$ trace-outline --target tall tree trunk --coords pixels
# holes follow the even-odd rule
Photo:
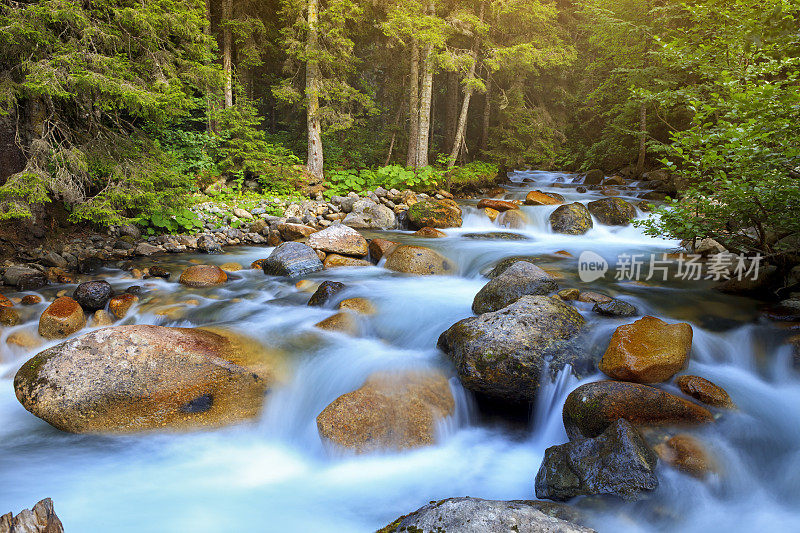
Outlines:
[[[447,88],[445,98],[445,131],[444,140],[445,146],[452,146],[455,139],[457,129],[459,109],[459,105],[460,86],[457,72],[447,72]]]
[[[492,87],[491,80],[487,80],[484,106],[483,113],[482,132],[480,145],[480,149],[482,152],[486,152],[488,148],[491,114],[491,91]]]
[[[216,125],[213,116],[213,112],[214,104],[212,98],[212,91],[210,87],[206,85],[206,101],[207,123],[206,125],[208,133],[212,133],[216,131]],[[211,35],[212,14],[211,13],[211,0],[205,0],[205,14],[206,18],[204,30],[207,36]]]
[[[644,171],[646,156],[647,121],[647,109],[644,103],[640,107],[640,122],[639,145],[639,152],[636,170],[638,175],[641,175]]]
[[[232,20],[232,14],[233,10],[232,5],[233,0],[222,0],[223,45],[223,58],[224,88],[224,105],[226,109],[232,107],[233,103],[233,82],[232,63],[232,49],[233,45],[232,32],[227,23]]]
[[[420,91],[419,104],[419,129],[417,138],[416,157],[414,168],[420,168],[428,166],[428,157],[431,117],[432,92],[434,68],[433,61],[433,48],[431,44],[427,44],[425,48],[423,56],[423,72]]]
[[[318,62],[315,56],[318,45],[318,0],[308,0],[308,23],[307,52],[309,57],[306,67],[307,128],[308,132],[308,142],[307,171],[318,178],[322,178],[324,167],[323,150],[321,136],[321,123],[319,115],[319,79],[320,75]]]
[[[410,77],[409,82],[410,86],[409,97],[409,130],[407,160],[407,167],[416,167],[419,126],[419,47],[416,40],[412,39],[411,47],[410,70]]]

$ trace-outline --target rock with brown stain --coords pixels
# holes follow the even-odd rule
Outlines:
[[[449,259],[434,250],[424,247],[406,245],[402,245],[395,248],[389,255],[384,266],[388,269],[398,272],[421,275],[447,275],[456,273],[456,265]]]
[[[4,295],[0,293],[0,307],[13,307],[15,304]]]
[[[36,355],[21,367],[13,381],[17,398],[28,411],[57,428],[71,433],[126,432],[166,429],[188,429],[210,426],[214,427],[253,418],[259,414],[267,388],[275,381],[278,371],[277,359],[253,341],[224,331],[142,325],[103,328],[69,340]]]
[[[239,271],[243,268],[241,264],[236,262],[228,262],[221,265],[220,264],[220,268],[224,271],[229,272],[235,272]]]
[[[411,206],[408,211],[408,220],[415,228],[419,229],[424,227],[441,228],[460,227],[462,224],[462,213],[461,209],[455,201],[448,199],[439,200],[429,199],[417,203]]]
[[[377,312],[375,306],[368,300],[365,298],[358,297],[346,299],[339,303],[338,308],[341,310],[347,310],[364,315],[373,315]]]
[[[524,204],[533,206],[542,205],[557,205],[563,203],[563,197],[560,199],[553,195],[547,194],[540,191],[532,191],[527,194]]]
[[[250,266],[250,269],[263,269],[263,264],[266,260],[266,258],[262,258],[252,262]]]
[[[213,265],[195,265],[184,270],[178,281],[183,285],[194,288],[210,287],[222,284],[227,281],[227,274],[220,267]]]
[[[86,324],[86,317],[84,312],[80,305],[73,298],[66,296],[62,296],[53,301],[50,305],[43,313],[40,318],[38,331],[41,336],[48,339],[64,338],[82,329]]]
[[[498,224],[503,227],[514,229],[524,229],[530,224],[530,220],[526,214],[518,208],[500,213],[497,219]]]
[[[359,326],[358,321],[351,312],[341,311],[315,324],[315,327],[329,331],[333,331],[347,334],[353,336],[359,335]]]
[[[685,375],[677,378],[675,383],[683,393],[701,402],[714,407],[729,409],[735,409],[736,405],[725,390],[712,382],[701,377],[690,375]]]
[[[285,241],[294,241],[306,238],[317,231],[317,229],[307,225],[288,223],[283,223],[276,226],[281,238]]]
[[[327,269],[331,268],[344,267],[358,267],[373,266],[372,263],[366,260],[362,259],[335,254],[332,253],[327,255],[322,265]]]
[[[15,308],[11,307],[0,307],[0,325],[7,326],[13,326],[17,325],[21,322],[21,318],[18,312]]]
[[[484,212],[489,219],[493,222],[497,219],[500,214],[501,213],[497,210],[490,208],[486,208],[485,207]]]
[[[42,344],[41,338],[28,331],[22,330],[11,332],[6,340],[6,343],[11,346],[16,346],[27,350],[35,348]]]
[[[124,293],[113,297],[109,302],[109,310],[116,318],[121,319],[125,317],[132,306],[140,300],[135,294]]]
[[[717,471],[716,461],[711,456],[699,440],[687,434],[679,434],[653,448],[661,460],[686,473],[699,479],[703,479],[710,473]]]
[[[311,234],[308,239],[307,243],[311,248],[328,253],[361,257],[367,255],[368,251],[368,242],[357,230],[341,224],[335,224],[321,231]]]
[[[613,298],[604,294],[594,292],[590,291],[582,291],[578,297],[578,301],[586,303],[602,303],[611,302]]]
[[[412,236],[416,237],[425,238],[442,238],[447,236],[447,234],[437,229],[428,227],[424,227],[412,234]]]
[[[64,533],[64,529],[62,523],[54,511],[53,503],[50,497],[40,501],[31,510],[25,509],[15,516],[10,512],[4,515],[0,516],[0,533]]]
[[[434,444],[437,421],[453,413],[455,404],[447,378],[437,371],[394,374],[372,374],[359,389],[341,396],[328,405],[317,417],[317,427],[322,438],[327,442],[362,453],[376,450],[413,448]]]
[[[20,302],[24,305],[34,305],[38,304],[42,302],[42,297],[34,294],[23,296]]]
[[[97,310],[92,316],[91,327],[102,327],[109,326],[113,324],[113,318],[111,314],[104,310]]]
[[[477,207],[480,209],[490,208],[500,212],[504,212],[510,210],[514,210],[519,208],[518,204],[513,202],[509,201],[494,199],[483,199],[478,202]]]
[[[651,316],[646,316],[631,324],[619,326],[614,333],[599,366],[600,370],[614,379],[639,383],[659,383],[667,380],[685,367],[692,345],[693,332],[691,326],[687,323],[670,324]]]
[[[569,394],[563,408],[562,414],[565,428],[571,440],[598,436],[613,422],[623,417],[635,426],[676,426],[701,424],[713,421],[713,416],[706,408],[654,387],[636,383],[607,381],[601,381],[582,385]]]
[[[370,242],[368,247],[370,256],[373,261],[379,261],[389,250],[398,245],[398,243],[380,238],[376,238],[371,241]]]

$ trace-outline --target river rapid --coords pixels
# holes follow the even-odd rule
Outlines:
[[[336,311],[305,306],[310,294],[295,287],[295,281],[267,276],[260,270],[241,270],[233,281],[217,288],[191,289],[161,279],[132,280],[128,273],[110,268],[98,274],[120,290],[138,283],[148,292],[121,323],[178,326],[221,325],[289,353],[291,379],[271,392],[259,421],[218,430],[180,434],[155,433],[126,436],[74,435],[60,432],[25,411],[15,398],[12,377],[21,364],[50,343],[29,351],[6,345],[7,335],[22,328],[35,332],[38,317],[62,286],[52,285],[40,291],[46,302],[23,309],[24,324],[3,330],[0,340],[0,512],[28,508],[44,497],[51,497],[67,532],[242,532],[246,531],[371,532],[433,500],[464,495],[489,499],[535,499],[534,480],[547,447],[567,442],[560,410],[568,393],[579,384],[602,379],[600,373],[580,381],[565,371],[543,387],[526,423],[482,417],[455,377],[450,378],[457,406],[455,415],[440,426],[437,445],[411,451],[352,455],[324,448],[314,418],[335,398],[359,387],[376,370],[440,368],[454,377],[452,366],[436,347],[437,336],[457,321],[470,316],[473,297],[488,280],[481,274],[503,257],[536,256],[540,266],[559,275],[559,286],[601,291],[634,304],[641,314],[691,323],[695,333],[691,361],[685,372],[705,377],[726,389],[739,409],[691,432],[704,442],[719,464],[719,472],[701,481],[658,463],[659,488],[644,500],[632,503],[588,498],[572,503],[585,511],[588,524],[600,531],[800,531],[800,382],[777,325],[761,321],[755,300],[718,293],[707,281],[616,281],[612,273],[589,285],[578,280],[578,255],[590,249],[614,264],[620,254],[660,254],[678,249],[678,242],[645,236],[640,228],[596,226],[582,237],[553,234],[547,221],[555,206],[523,207],[531,222],[522,230],[500,229],[475,207],[476,201],[463,201],[464,227],[445,230],[447,238],[420,240],[407,231],[368,232],[364,235],[432,247],[458,263],[458,275],[443,277],[407,276],[376,267],[334,269],[313,274],[309,279],[343,281],[348,287],[342,297],[362,296],[372,300],[378,311],[360,338],[319,331],[312,326]],[[530,189],[558,192],[569,201],[587,202],[601,197],[598,192],[577,193],[573,175],[541,172],[512,173],[506,199],[522,199]],[[234,261],[245,266],[268,255],[272,248],[236,248],[215,256],[169,255],[158,262],[176,275],[193,261],[218,264]],[[635,319],[602,318],[591,311],[591,304],[576,303],[591,331],[588,348],[602,354],[615,327]],[[484,240],[468,234],[514,231],[528,240]]]

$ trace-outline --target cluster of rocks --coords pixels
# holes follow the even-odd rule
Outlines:
[[[50,497],[40,501],[31,509],[22,510],[19,514],[14,515],[10,512],[4,515],[0,516],[0,533],[64,533],[64,529],[63,525],[54,511],[53,503]]]

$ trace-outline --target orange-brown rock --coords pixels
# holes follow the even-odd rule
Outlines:
[[[101,309],[94,312],[92,316],[91,327],[102,327],[109,326],[113,324],[113,318],[110,313]]]
[[[661,460],[686,473],[700,479],[704,478],[708,473],[717,471],[716,463],[699,440],[687,434],[679,434],[653,448]]]
[[[251,263],[250,268],[251,269],[263,269],[263,262],[266,261],[266,258],[262,258],[255,261]]]
[[[565,202],[540,191],[532,191],[527,194],[525,201],[525,204],[534,206],[539,205],[557,205]]]
[[[503,212],[498,216],[497,221],[500,226],[515,229],[524,229],[530,224],[530,220],[526,214],[520,209],[516,208],[517,209],[510,210]]]
[[[586,437],[596,437],[615,421],[622,418],[637,426],[677,426],[701,424],[713,421],[713,416],[706,408],[657,388],[637,383],[610,381],[601,381],[581,385],[569,394],[563,408],[563,419],[565,428],[571,439]]]
[[[213,265],[195,265],[188,268],[181,274],[179,282],[184,285],[195,288],[214,286],[227,282],[227,274],[220,267]]]
[[[580,294],[579,289],[575,288],[568,288],[561,290],[557,293],[559,297],[566,301],[572,301],[577,300]]]
[[[346,299],[339,303],[338,309],[351,311],[365,315],[372,315],[376,313],[376,310],[373,304],[365,298],[357,297]]]
[[[4,295],[0,294],[0,307],[13,307],[14,303],[10,300]]]
[[[341,311],[315,324],[315,327],[329,331],[334,331],[343,333],[354,336],[359,334],[359,325],[357,320],[352,313],[345,311]]]
[[[683,393],[705,404],[720,408],[734,409],[736,406],[726,391],[712,382],[701,377],[690,375],[685,375],[676,378],[676,384]]]
[[[50,305],[43,313],[40,318],[38,331],[41,336],[48,339],[63,338],[68,336],[82,329],[86,324],[86,317],[83,310],[76,300],[67,296],[62,296],[53,301]]]
[[[398,244],[392,241],[387,240],[378,238],[376,238],[369,242],[369,253],[371,257],[374,261],[378,261],[392,248]]]
[[[669,324],[653,316],[646,316],[631,324],[619,326],[614,333],[599,366],[600,370],[614,379],[639,383],[658,383],[668,380],[685,366],[692,346],[693,331],[688,323]]]
[[[491,221],[494,222],[500,214],[500,212],[494,209],[490,208],[484,208],[484,212]]]
[[[477,208],[482,209],[489,208],[494,209],[500,212],[504,212],[510,210],[518,209],[519,206],[516,203],[509,201],[494,199],[483,199],[478,202]]]
[[[42,300],[41,296],[33,294],[32,294],[24,296],[21,300],[22,305],[34,305],[42,302]]]
[[[389,255],[385,264],[385,268],[399,272],[422,275],[443,275],[454,274],[456,271],[456,266],[452,261],[433,250],[425,247],[403,245],[395,248]]]
[[[305,238],[317,231],[317,229],[303,224],[283,223],[276,226],[281,238],[285,241],[293,241]]]
[[[140,300],[136,295],[125,293],[113,296],[109,302],[109,310],[116,318],[121,319],[125,317],[132,306]]]
[[[357,267],[372,266],[372,263],[367,260],[330,253],[325,258],[323,264],[325,268],[350,267]]]
[[[18,312],[15,308],[11,307],[0,307],[0,325],[7,326],[15,326],[21,322],[21,318]]]
[[[242,265],[236,262],[228,262],[221,265],[220,266],[221,269],[227,272],[236,272],[242,270]]]
[[[414,448],[434,443],[437,422],[453,412],[455,404],[447,378],[438,372],[408,372],[401,374],[374,374],[368,378],[362,387],[352,392],[342,395],[324,409],[317,418],[317,424],[320,435],[327,442],[362,453],[377,450]]]
[[[18,330],[9,334],[6,340],[6,343],[11,346],[16,346],[27,350],[35,348],[42,344],[41,338],[28,331],[22,330]]]
[[[412,236],[416,237],[427,238],[439,238],[446,237],[447,234],[437,229],[428,227],[424,227],[412,234]]]

